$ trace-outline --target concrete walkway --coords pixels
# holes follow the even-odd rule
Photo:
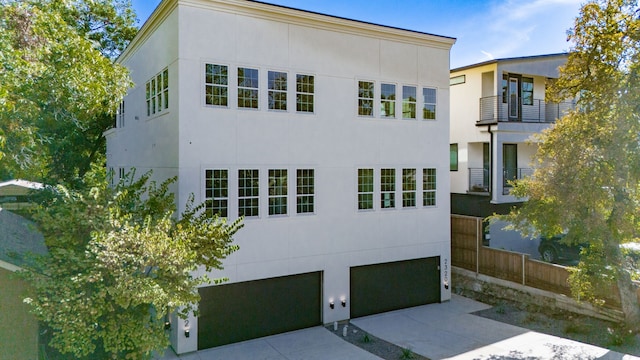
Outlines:
[[[433,304],[354,319],[352,323],[371,334],[434,360],[439,359],[510,360],[581,360],[594,359],[628,360],[640,358],[615,352],[575,341],[535,332],[522,328],[473,315],[469,313],[489,308],[490,306],[453,294],[452,301],[440,304]]]
[[[628,360],[640,358],[618,353],[594,346],[529,330],[477,316],[469,313],[489,308],[489,306],[454,294],[450,302],[439,304],[432,304],[354,319],[352,323],[370,334],[434,360],[444,359],[461,360]],[[170,349],[162,359],[166,360],[261,359],[277,360],[360,359],[366,360],[379,358],[349,343],[322,327],[306,329],[177,356]]]

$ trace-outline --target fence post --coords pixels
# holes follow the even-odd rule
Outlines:
[[[526,261],[525,256],[526,256],[523,252],[522,257],[522,285],[526,285],[526,276],[525,272],[526,266]]]
[[[476,277],[479,273],[479,271],[480,265],[479,267],[481,245],[483,233],[482,224],[482,218],[476,218],[476,224],[477,222],[476,231]]]

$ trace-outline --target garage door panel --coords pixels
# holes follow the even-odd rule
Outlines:
[[[199,306],[198,333],[198,348],[203,349],[289,331],[314,326],[321,324],[321,295],[322,277],[320,272],[310,273],[255,281],[200,288],[201,301]]]
[[[427,258],[354,267],[351,268],[350,277],[351,317],[353,318],[415,306],[438,302],[440,301],[440,288],[439,257]]]

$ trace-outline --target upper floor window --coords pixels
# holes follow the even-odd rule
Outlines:
[[[314,112],[314,76],[308,75],[296,74],[296,110],[299,112]]]
[[[380,187],[381,203],[381,208],[395,208],[395,192],[396,188],[395,183],[395,169],[390,168],[388,169],[381,169],[381,183]]]
[[[533,105],[534,103],[534,85],[533,78],[522,77],[522,91],[521,89],[522,94],[522,104],[525,105]]]
[[[503,74],[502,81],[501,86],[502,84],[502,103],[507,103],[507,99],[508,95],[507,96],[508,86],[508,78],[507,74]]]
[[[245,108],[258,109],[259,85],[258,70],[249,68],[238,68],[238,108]]]
[[[228,67],[224,65],[206,64],[205,67],[205,105],[224,106],[228,106]]]
[[[287,169],[270,169],[268,177],[269,185],[268,205],[269,209],[269,215],[280,215],[287,214]]]
[[[297,207],[297,213],[314,213],[314,169],[297,169],[297,184],[296,191],[297,195],[296,199]]]
[[[147,82],[145,88],[146,94],[147,116],[150,116],[160,112],[165,109],[168,109],[169,99],[168,89],[169,85],[168,73],[168,69],[165,69]]]
[[[416,169],[403,169],[402,188],[402,207],[416,207]]]
[[[358,115],[367,116],[373,116],[374,98],[374,83],[367,81],[358,81]]]
[[[394,118],[395,116],[396,91],[396,84],[387,84],[383,83],[381,86],[381,93],[380,97],[381,101],[381,117],[385,117]]]
[[[206,210],[210,215],[217,214],[222,217],[227,217],[228,213],[228,170],[224,169],[205,170],[205,200]]]
[[[436,168],[424,168],[423,171],[423,206],[436,206]]]
[[[121,128],[125,126],[125,100],[121,101],[117,110],[116,111],[116,126],[117,128]]]
[[[423,119],[428,120],[436,120],[436,110],[437,96],[437,92],[435,88],[423,88]]]
[[[450,171],[458,171],[458,145],[459,144],[455,143],[454,144],[450,144]]]
[[[287,73],[283,72],[269,71],[268,74],[268,106],[270,110],[287,110]]]
[[[374,175],[373,169],[358,169],[358,209],[361,210],[373,209]]]
[[[416,94],[416,87],[412,86],[403,86],[403,101],[402,103],[403,119],[416,119],[416,105],[417,101]]]
[[[250,217],[259,215],[259,170],[255,169],[240,169],[238,172],[238,216],[243,216]]]

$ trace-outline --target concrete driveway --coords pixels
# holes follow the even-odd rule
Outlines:
[[[434,360],[439,359],[510,360],[579,360],[596,359],[627,360],[640,358],[614,352],[594,346],[533,331],[469,314],[473,312],[489,308],[490,306],[453,294],[452,301],[440,304],[433,304],[354,319],[352,323],[371,334]]]

